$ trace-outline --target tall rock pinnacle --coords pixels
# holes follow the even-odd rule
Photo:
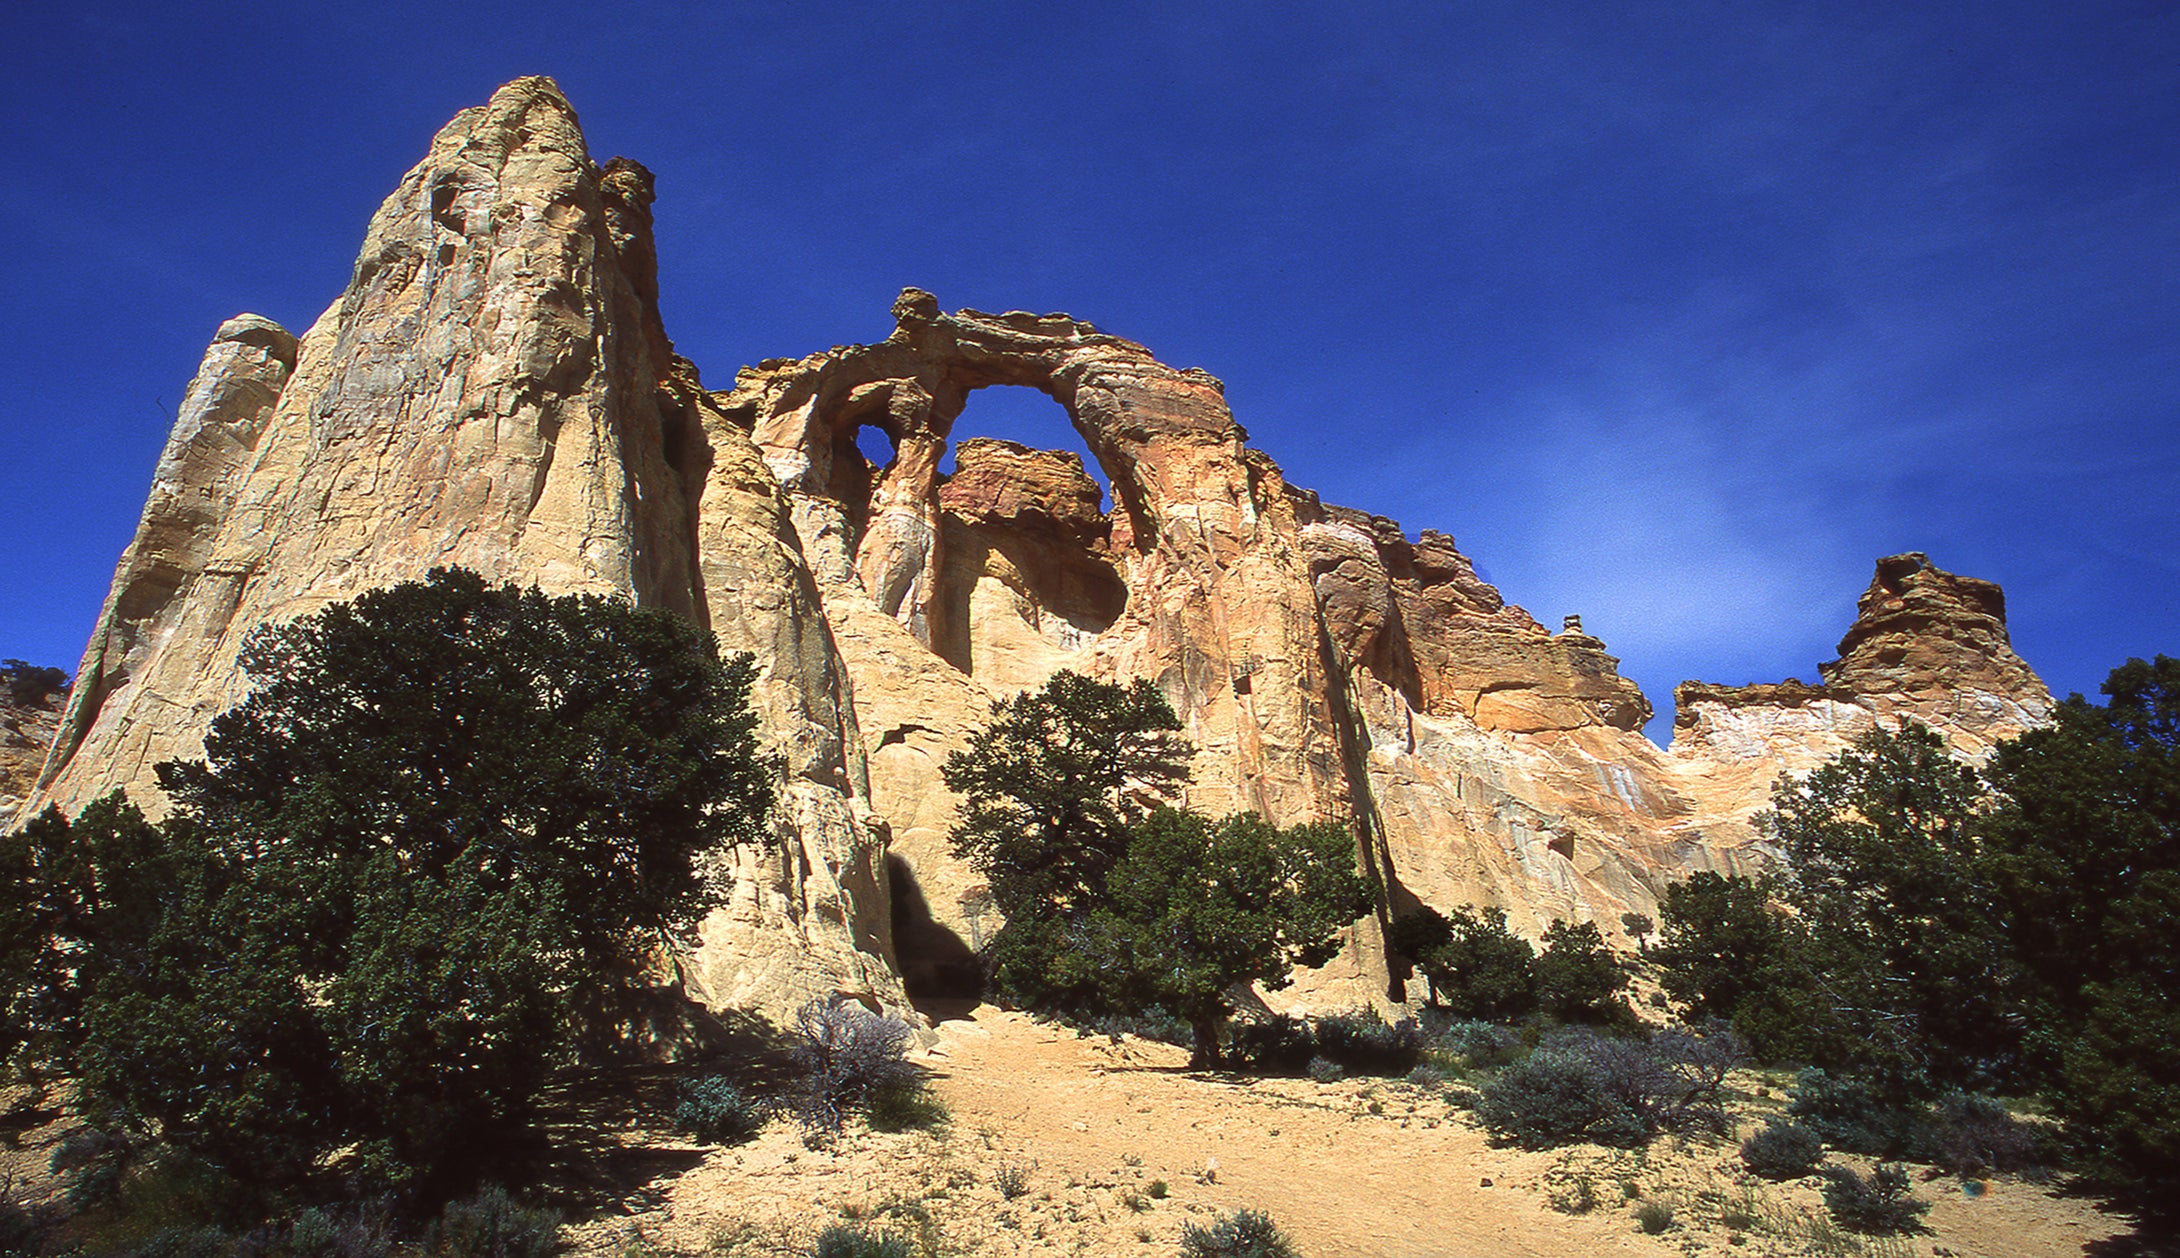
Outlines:
[[[767,733],[789,767],[781,854],[746,870],[690,975],[697,984],[745,1004],[838,985],[895,999],[858,742],[841,695],[845,684],[773,489],[745,435],[723,423],[688,365],[674,359],[657,311],[648,172],[631,162],[592,163],[572,107],[548,78],[522,78],[453,119],[374,216],[347,290],[301,339],[247,315],[224,325],[193,382],[85,660],[37,799],[72,811],[118,785],[155,813],[164,806],[151,773],[158,761],[198,755],[208,721],[240,696],[236,657],[249,630],[448,565],[560,592],[614,593],[710,624],[728,648],[759,652]]]

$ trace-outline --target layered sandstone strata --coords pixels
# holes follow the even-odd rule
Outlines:
[[[745,368],[727,392],[706,392],[658,318],[649,175],[631,162],[591,163],[570,107],[547,80],[524,79],[456,119],[377,215],[348,292],[300,339],[249,316],[221,328],[170,441],[136,540],[122,561],[40,790],[69,809],[119,785],[156,809],[153,764],[197,752],[206,722],[239,693],[235,656],[247,631],[446,563],[558,590],[606,590],[689,616],[761,662],[760,716],[782,770],[778,851],[741,858],[734,895],[683,968],[691,991],[714,1004],[780,1012],[807,996],[846,989],[888,1004],[962,980],[995,920],[945,838],[958,809],[938,770],[987,720],[991,703],[1066,670],[1157,683],[1198,746],[1187,806],[1347,824],[1386,897],[1341,958],[1282,997],[1317,1006],[1398,997],[1403,974],[1380,944],[1382,925],[1414,903],[1503,905],[1520,929],[1649,909],[1667,879],[1751,861],[1751,818],[1779,773],[1813,765],[1871,723],[1925,719],[1971,755],[2043,716],[2049,695],[2007,646],[1997,587],[1941,572],[1917,555],[1887,559],[1822,686],[1682,687],[1676,741],[1662,750],[1640,733],[1651,705],[1595,636],[1547,629],[1481,579],[1450,537],[1322,503],[1246,442],[1215,378],[1063,315],[944,313],[932,294],[905,289],[886,340]],[[1110,502],[1079,456],[953,435],[970,393],[1003,384],[1048,394],[1110,487]],[[880,429],[893,451],[882,467],[862,455],[860,429]]]

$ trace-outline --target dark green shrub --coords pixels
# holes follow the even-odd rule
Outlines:
[[[867,1231],[848,1225],[833,1225],[820,1233],[810,1253],[812,1258],[913,1258],[914,1250],[905,1238]]]
[[[1663,993],[1686,1022],[1726,1020],[1761,1062],[1831,1060],[1840,1053],[1837,1015],[1823,992],[1805,926],[1777,909],[1774,881],[1700,871],[1667,887],[1661,903],[1659,940],[1643,953],[1658,968]]]
[[[1912,1158],[1926,1161],[1931,1135],[1928,1116],[1901,1106],[1887,1103],[1858,1081],[1833,1077],[1819,1068],[1800,1071],[1789,1099],[1788,1113],[1814,1130],[1828,1146],[1841,1151],[1879,1158]]]
[[[1303,1073],[1317,1052],[1315,1038],[1307,1024],[1288,1015],[1276,1015],[1270,1018],[1240,1023],[1234,1029],[1227,1057],[1230,1066],[1260,1074],[1295,1075]]]
[[[1193,1043],[1193,1029],[1187,1021],[1173,1015],[1160,1006],[1154,1005],[1138,1013],[1119,1013],[1111,1012],[1069,1016],[1065,1019],[1081,1033],[1102,1034],[1115,1040],[1127,1036],[1184,1047]]]
[[[1434,992],[1456,1016],[1496,1021],[1512,1021],[1527,1017],[1538,1009],[1535,947],[1511,932],[1503,908],[1481,910],[1458,909],[1447,919],[1447,939],[1416,959]]]
[[[1601,932],[1594,923],[1555,921],[1543,935],[1544,948],[1534,962],[1533,973],[1538,1006],[1544,1013],[1563,1022],[1595,1024],[1632,1024],[1632,1012],[1619,994],[1629,985],[1629,976],[1606,945]]]
[[[1823,1158],[1823,1141],[1814,1129],[1801,1122],[1773,1120],[1743,1141],[1740,1147],[1740,1158],[1752,1173],[1774,1180],[1796,1179],[1812,1173]]]
[[[753,1136],[764,1126],[768,1116],[764,1106],[748,1097],[724,1076],[709,1076],[682,1082],[674,1115],[675,1127],[706,1143],[737,1143]]]
[[[1310,1079],[1321,1084],[1328,1084],[1341,1080],[1345,1073],[1339,1064],[1324,1056],[1312,1057],[1306,1068],[1305,1072]]]
[[[4,686],[13,702],[23,705],[41,705],[49,694],[66,692],[70,684],[69,674],[58,668],[35,666],[19,659],[0,660],[0,686]]]
[[[490,1186],[468,1198],[449,1202],[425,1235],[425,1250],[436,1258],[546,1258],[558,1249],[559,1216],[551,1210],[526,1207],[498,1186]]]
[[[10,1195],[0,1195],[0,1258],[32,1258],[39,1253],[42,1246],[41,1234],[42,1230],[30,1211]]]
[[[1661,1234],[1674,1226],[1675,1210],[1670,1204],[1655,1202],[1645,1202],[1635,1210],[1638,1226],[1643,1233],[1651,1235]]]
[[[0,962],[26,907],[44,965],[25,989],[38,1064],[72,1079],[89,1117],[149,1133],[271,1207],[337,1154],[354,1182],[411,1194],[420,1211],[478,1180],[482,1164],[520,1142],[555,1071],[616,1057],[659,1006],[645,973],[661,942],[688,937],[724,894],[710,861],[726,847],[769,842],[774,778],[756,750],[752,660],[722,666],[715,638],[680,616],[593,595],[554,597],[446,570],[250,634],[239,661],[251,683],[239,705],[211,721],[201,760],[156,766],[174,813],[156,826],[116,795],[67,820],[51,809],[8,841],[32,845],[34,879],[0,878]]]
[[[2033,1127],[2014,1118],[2004,1105],[1989,1097],[1955,1092],[1941,1099],[1936,1109],[1935,1128],[1931,1138],[1936,1163],[1960,1176],[1969,1177],[1991,1172],[2020,1172],[2037,1170],[2043,1163],[2041,1144]]]
[[[1413,1069],[1421,1059],[1422,1039],[1420,1026],[1411,1018],[1389,1026],[1374,1011],[1334,1015],[1314,1023],[1317,1053],[1336,1063],[1347,1073],[1397,1078]]]
[[[1299,1254],[1266,1213],[1243,1209],[1219,1218],[1209,1229],[1190,1223],[1183,1228],[1181,1248],[1182,1258],[1299,1258]]]
[[[1372,1011],[1335,1015],[1311,1023],[1284,1015],[1239,1024],[1234,1030],[1226,1055],[1229,1067],[1256,1073],[1318,1076],[1317,1062],[1324,1061],[1344,1075],[1405,1076],[1420,1063],[1423,1049],[1422,1028],[1411,1018],[1389,1026]]]
[[[1909,1195],[1909,1176],[1903,1167],[1895,1162],[1877,1165],[1867,1178],[1844,1165],[1828,1165],[1822,1168],[1824,1202],[1835,1220],[1849,1230],[1874,1235],[1891,1235],[1921,1230],[1920,1217],[1930,1209],[1929,1203]]]
[[[163,1229],[138,1242],[132,1252],[134,1258],[231,1258],[237,1247],[235,1238],[214,1226]]]

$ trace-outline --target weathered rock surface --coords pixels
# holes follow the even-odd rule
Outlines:
[[[0,688],[0,833],[14,822],[18,810],[32,795],[42,766],[54,740],[65,695],[50,695],[38,703],[20,703]]]
[[[1553,634],[1483,581],[1450,537],[1322,503],[1246,442],[1215,378],[1063,315],[944,313],[930,293],[904,290],[885,341],[745,367],[730,391],[707,393],[659,321],[649,174],[630,162],[590,163],[568,104],[547,80],[529,79],[456,119],[377,215],[348,293],[299,341],[247,317],[224,326],[191,393],[85,662],[41,795],[71,809],[118,785],[154,806],[151,765],[196,752],[205,723],[238,694],[234,657],[247,630],[448,563],[557,590],[607,590],[690,616],[761,662],[760,715],[783,770],[779,852],[742,858],[734,897],[682,968],[692,991],[715,1004],[779,1012],[811,994],[849,989],[888,1003],[959,980],[991,928],[979,882],[944,841],[957,809],[938,767],[987,720],[991,702],[1067,670],[1159,684],[1198,747],[1188,807],[1347,823],[1389,896],[1340,958],[1279,997],[1286,1004],[1346,1004],[1398,995],[1401,975],[1380,944],[1383,923],[1415,902],[1502,904],[1520,929],[1649,908],[1667,879],[1751,861],[1752,816],[1780,773],[1811,767],[1875,721],[1926,720],[1971,756],[2044,716],[2050,697],[2007,645],[1998,587],[1940,572],[1919,555],[1886,559],[1822,685],[1682,686],[1675,744],[1662,750],[1640,734],[1651,704],[1578,623]],[[1111,488],[1111,508],[1078,456],[951,435],[971,391],[996,384],[1037,388],[1058,403]],[[856,444],[863,426],[882,430],[895,453],[877,468]]]
[[[247,315],[222,328],[187,396],[135,539],[120,563],[39,793],[69,812],[116,786],[158,812],[154,764],[199,753],[205,725],[240,693],[236,656],[248,631],[449,564],[552,590],[614,593],[708,623],[727,649],[758,652],[767,738],[784,763],[779,851],[744,857],[733,903],[714,918],[687,970],[694,987],[720,1002],[769,1007],[836,986],[898,1003],[877,861],[884,839],[869,804],[844,678],[776,486],[750,441],[705,396],[691,367],[674,359],[657,312],[648,173],[629,161],[591,162],[573,110],[549,79],[519,79],[450,123],[375,215],[348,289],[300,340]]]

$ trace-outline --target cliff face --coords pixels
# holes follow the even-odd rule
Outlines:
[[[1679,736],[1666,752],[1639,733],[1651,706],[1594,636],[1547,630],[1480,578],[1449,537],[1321,503],[1245,442],[1216,379],[1062,315],[944,313],[930,293],[904,291],[887,340],[743,369],[731,391],[709,393],[667,340],[657,309],[648,174],[631,162],[591,163],[569,106],[548,80],[526,79],[455,119],[376,216],[349,290],[300,340],[247,315],[223,327],[193,385],[88,651],[40,792],[69,810],[118,785],[155,810],[154,763],[197,753],[205,724],[239,694],[234,658],[247,631],[448,563],[554,590],[607,590],[690,616],[760,661],[764,733],[783,766],[779,852],[740,865],[734,895],[683,968],[692,991],[715,1004],[775,1011],[833,989],[900,1003],[903,979],[940,987],[989,931],[977,881],[944,842],[957,810],[937,767],[985,723],[991,702],[1065,670],[1158,683],[1199,749],[1188,807],[1347,823],[1389,898],[1343,956],[1281,997],[1292,1004],[1348,1003],[1398,992],[1378,937],[1385,918],[1417,902],[1504,904],[1519,928],[1648,908],[1670,876],[1747,860],[1749,818],[1780,771],[1818,762],[1871,722],[1915,715],[1971,753],[2043,716],[2049,695],[2007,647],[1997,587],[1939,572],[1918,555],[1886,560],[1822,686],[1682,687]],[[994,384],[1037,388],[1058,402],[1111,486],[1111,510],[1077,457],[993,441],[959,442],[951,475],[940,472],[968,393]],[[882,430],[895,454],[874,468],[855,440],[864,426]]]
[[[759,697],[772,750],[782,755],[782,843],[776,855],[744,862],[733,902],[706,927],[706,945],[687,967],[693,986],[720,1004],[762,1004],[790,992],[843,987],[898,1001],[878,864],[884,833],[872,812],[846,686],[780,493],[746,433],[727,421],[668,343],[657,313],[648,172],[630,162],[592,163],[572,109],[549,79],[523,79],[455,118],[375,215],[347,290],[301,339],[247,315],[222,327],[186,397],[136,537],[122,559],[41,782],[40,799],[71,811],[118,786],[156,813],[155,763],[198,754],[208,720],[239,696],[236,656],[248,631],[448,564],[560,591],[614,592],[709,624],[728,650],[755,650],[763,666]]]
[[[17,818],[17,811],[33,794],[40,770],[52,745],[65,695],[49,695],[36,702],[20,702],[0,687],[0,832],[4,832]]]

